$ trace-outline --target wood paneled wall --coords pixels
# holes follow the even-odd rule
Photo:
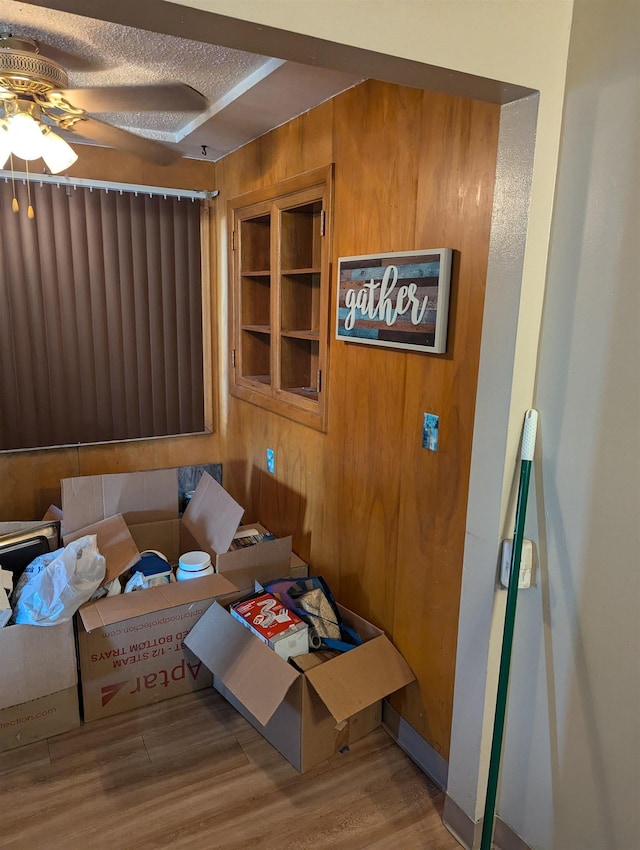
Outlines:
[[[439,247],[455,248],[447,355],[431,356],[334,341],[335,319],[332,314],[328,382],[328,430],[325,435],[231,397],[222,429],[225,486],[247,507],[247,519],[261,521],[278,533],[293,532],[295,550],[310,561],[313,572],[324,574],[340,600],[387,630],[417,675],[417,683],[393,699],[395,708],[443,757],[448,758],[453,695],[457,625],[471,445],[500,108],[495,106],[369,80],[226,157],[215,170],[222,244],[227,237],[223,211],[227,198],[334,161],[333,284],[338,256]],[[440,415],[440,448],[436,454],[421,448],[423,412]],[[265,473],[265,448],[275,449],[276,474]]]
[[[3,455],[0,519],[38,518],[50,502],[58,500],[60,477],[221,461],[225,486],[246,508],[246,521],[259,519],[276,533],[294,533],[294,549],[328,580],[339,600],[387,630],[414,670],[418,682],[393,699],[395,708],[444,758],[448,757],[453,694],[457,624],[473,420],[499,118],[498,106],[369,81],[323,104],[212,165],[187,161],[169,169],[141,168],[139,162],[106,150],[83,148],[74,172],[79,176],[163,185],[220,189],[215,206],[219,271],[213,308],[222,348],[226,341],[226,302],[226,199],[334,161],[333,271],[340,256],[441,247],[455,248],[448,353],[439,357],[334,341],[335,321],[332,314],[328,383],[328,429],[325,435],[229,396],[226,353],[220,357],[219,434]],[[423,412],[440,414],[440,450],[434,454],[421,448]],[[265,473],[265,448],[275,449],[276,475]]]
[[[0,521],[39,519],[50,504],[60,505],[60,480],[67,477],[214,462],[219,458],[219,437],[215,434],[205,435],[36,451],[0,453],[2,484],[0,491]],[[188,189],[214,190],[214,167],[212,163],[184,159],[168,168],[141,163],[139,159],[109,149],[80,145],[76,148],[80,158],[68,173],[75,177]],[[209,362],[213,361],[213,354],[207,353]],[[36,206],[36,224],[39,211]]]

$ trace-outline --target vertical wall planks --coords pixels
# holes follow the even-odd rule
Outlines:
[[[499,114],[498,107],[369,80],[226,158],[222,166],[236,194],[332,161],[335,168],[328,428],[326,436],[231,398],[225,444],[225,481],[244,505],[250,503],[253,515],[278,532],[294,532],[294,548],[328,579],[339,599],[387,630],[416,671],[419,682],[394,701],[404,718],[446,758],[448,754],[464,527]],[[455,247],[449,350],[436,357],[335,341],[335,273],[339,256],[440,247]],[[440,451],[434,454],[421,449],[422,414],[427,410],[440,414],[442,426]],[[266,446],[276,451],[276,476],[264,472]],[[259,159],[265,170],[260,179],[252,166]]]
[[[334,496],[334,531],[339,577],[336,593],[364,615],[392,633],[393,629],[394,577],[401,501],[403,420],[406,357],[400,352],[356,345],[332,339],[329,409],[329,440],[331,444],[329,478]],[[336,167],[334,234],[334,290],[338,257],[413,248],[416,209],[422,103],[422,92],[393,85],[366,83],[335,99],[334,152]],[[331,334],[335,335],[335,318],[332,313]]]
[[[414,669],[419,682],[393,701],[406,720],[444,757],[448,757],[461,570],[470,457],[499,115],[499,107],[369,80],[244,147],[214,165],[184,162],[177,170],[134,172],[133,160],[88,148],[81,158],[84,176],[180,185],[205,185],[217,189],[215,271],[214,340],[220,355],[218,434],[11,456],[4,461],[5,481],[1,519],[28,518],[57,491],[62,476],[222,461],[224,486],[246,507],[245,521],[260,520],[277,533],[294,533],[294,549],[330,582],[340,600],[386,629]],[[334,161],[335,180],[330,319],[328,429],[326,435],[229,396],[226,199]],[[433,356],[335,341],[334,295],[337,260],[339,256],[441,247],[455,248],[448,353]],[[427,411],[441,415],[440,450],[434,454],[421,448],[422,413]],[[275,449],[276,475],[265,472],[265,448]]]
[[[455,249],[450,310],[449,343],[446,356],[408,358],[404,420],[414,434],[420,427],[424,411],[440,415],[440,442],[437,454],[419,448],[415,437],[405,443],[402,463],[404,474],[396,580],[394,637],[421,683],[396,696],[394,704],[446,759],[448,752],[455,666],[457,624],[473,422],[492,201],[499,114],[498,107],[425,92],[415,243]],[[419,638],[416,642],[415,623],[421,623]]]

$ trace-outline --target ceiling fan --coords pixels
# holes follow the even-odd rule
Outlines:
[[[185,83],[77,88],[68,88],[68,76],[63,67],[40,53],[37,41],[0,32],[0,126],[6,131],[0,134],[0,161],[6,151],[2,166],[11,153],[26,159],[42,157],[53,174],[62,171],[75,161],[77,155],[53,128],[76,133],[89,141],[128,152],[156,164],[167,165],[180,158],[180,152],[172,147],[111,125],[94,117],[90,113],[134,112],[151,111],[200,112],[207,106],[207,98]],[[26,141],[17,149],[19,131]]]

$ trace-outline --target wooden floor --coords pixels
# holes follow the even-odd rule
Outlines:
[[[0,847],[4,850],[148,850],[170,847],[176,850],[324,850],[459,850],[460,846],[441,823],[443,796],[382,729],[302,776],[213,690],[207,690],[89,724],[73,732],[0,754]]]

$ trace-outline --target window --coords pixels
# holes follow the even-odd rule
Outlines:
[[[0,332],[0,449],[5,450],[153,437],[205,430],[202,293],[201,228],[209,215],[205,204],[188,199],[35,183],[29,186],[36,219],[27,219],[27,185],[15,182],[20,213],[12,213],[13,186],[7,181],[0,183],[0,314],[4,319]]]

